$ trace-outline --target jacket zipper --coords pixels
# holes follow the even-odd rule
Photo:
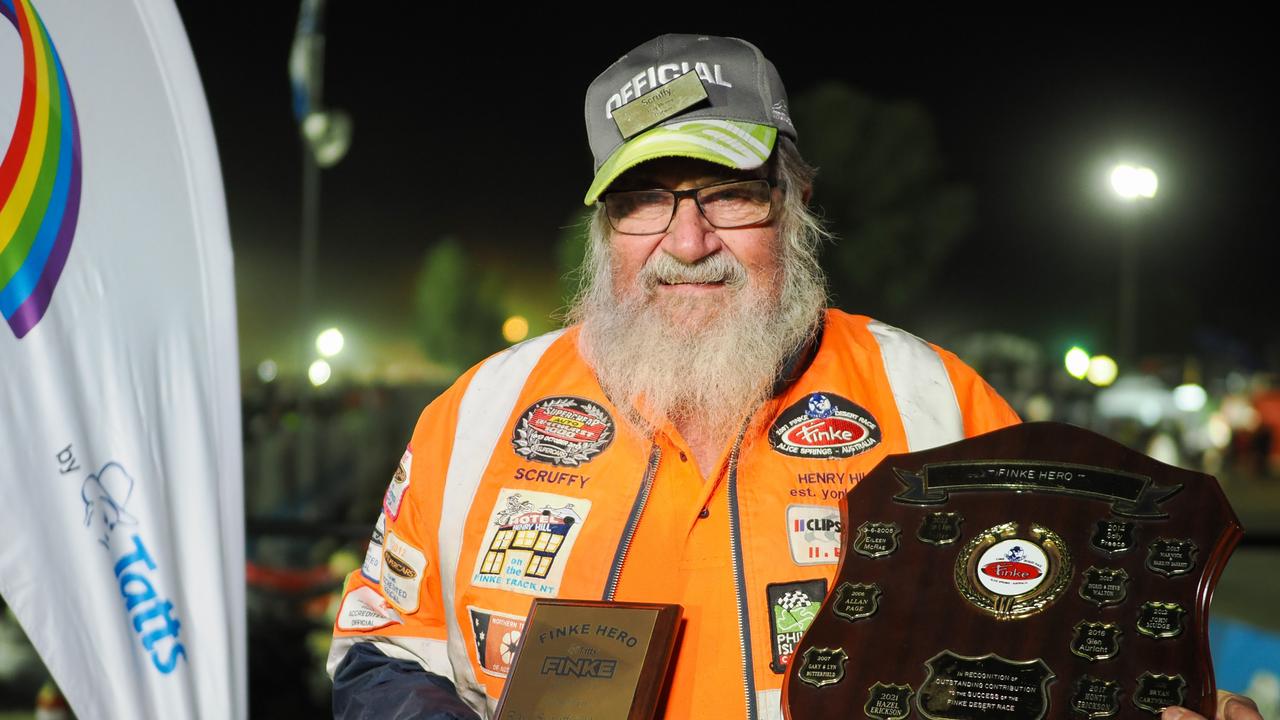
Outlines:
[[[613,601],[622,569],[640,519],[650,494],[661,455],[661,450],[658,444],[654,443],[651,450],[647,468],[639,491],[633,505],[627,524],[615,555],[602,598],[605,601]]]
[[[745,433],[746,425],[736,440],[729,459],[728,496],[730,535],[732,555],[732,567],[736,593],[739,636],[742,652],[744,688],[748,720],[753,720],[758,717],[758,712],[754,687],[754,670],[741,542],[741,529],[737,490],[737,469],[741,446]]]

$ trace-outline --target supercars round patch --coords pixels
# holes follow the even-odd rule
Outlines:
[[[517,422],[511,440],[514,452],[527,459],[557,466],[578,466],[589,461],[609,446],[615,434],[614,421],[607,411],[596,403],[578,397],[562,396],[543,399],[528,408]]]
[[[879,425],[867,410],[843,397],[830,393],[816,392],[784,409],[769,430],[769,443],[775,450],[785,455],[808,458],[846,458],[866,452],[881,442],[881,430]]]

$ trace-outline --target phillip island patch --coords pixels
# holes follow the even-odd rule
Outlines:
[[[824,578],[800,582],[769,584],[766,589],[768,599],[772,641],[772,659],[770,667],[775,673],[783,674],[794,650],[820,610],[827,591],[827,582]]]
[[[768,436],[770,445],[778,452],[794,457],[840,459],[860,454],[875,447],[881,440],[881,428],[869,411],[843,397],[830,393],[815,392],[783,410],[770,428]]]
[[[575,467],[587,462],[607,448],[612,441],[615,433],[614,421],[607,411],[597,403],[571,396],[560,396],[540,400],[525,410],[515,426],[511,440],[514,452],[527,459],[557,466]]]

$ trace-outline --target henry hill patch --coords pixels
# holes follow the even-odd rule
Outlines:
[[[542,399],[526,409],[515,426],[511,440],[514,451],[526,459],[558,466],[578,466],[589,461],[609,446],[615,434],[614,421],[607,411],[597,403],[577,397],[561,396]]]
[[[768,436],[770,444],[776,451],[786,455],[805,458],[846,458],[866,452],[881,442],[881,428],[869,411],[847,399],[831,393],[815,392],[783,410],[770,428]]]
[[[772,654],[771,669],[778,674],[784,673],[794,650],[818,613],[827,592],[827,582],[824,578],[790,583],[777,583],[768,585],[766,590],[768,598],[772,640],[771,645]]]
[[[471,584],[477,587],[501,589],[536,596],[553,597],[557,595],[566,563],[591,507],[591,502],[585,499],[531,491],[503,488],[498,495],[474,567]]]

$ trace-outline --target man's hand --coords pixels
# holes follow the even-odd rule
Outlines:
[[[1224,691],[1219,690],[1215,720],[1263,720],[1255,703],[1247,697]],[[1175,707],[1169,707],[1164,710],[1161,716],[1161,720],[1207,720],[1202,716],[1185,708]]]

